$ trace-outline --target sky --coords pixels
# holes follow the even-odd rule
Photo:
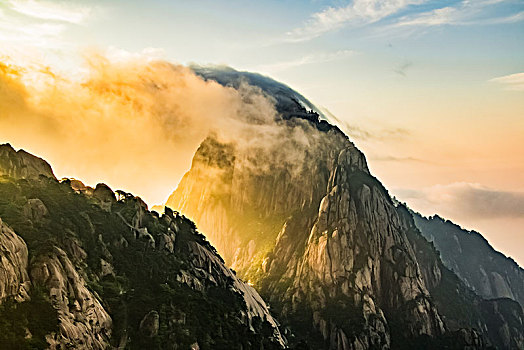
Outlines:
[[[31,79],[30,71],[45,72],[54,79],[36,79],[30,83],[47,87],[46,97],[36,101],[57,118],[70,119],[70,130],[84,127],[65,113],[82,101],[82,108],[89,110],[93,91],[99,93],[101,80],[106,76],[131,85],[123,72],[101,70],[107,65],[100,55],[114,62],[126,61],[128,68],[143,72],[128,60],[163,60],[184,65],[191,63],[221,65],[262,73],[287,84],[304,95],[340,126],[366,155],[371,170],[398,199],[425,215],[439,214],[466,228],[480,231],[494,247],[524,265],[524,2],[520,0],[429,1],[419,0],[281,0],[259,1],[241,0],[74,1],[0,0],[0,64],[17,66],[24,73],[25,84]],[[164,202],[190,165],[191,155],[203,135],[190,133],[179,152],[156,142],[162,129],[136,135],[134,129],[147,127],[139,122],[118,124],[119,136],[99,139],[100,150],[110,144],[115,153],[97,163],[101,154],[91,145],[76,149],[66,146],[65,140],[73,134],[62,130],[60,136],[48,125],[46,131],[40,132],[37,116],[17,122],[14,115],[0,114],[10,124],[0,129],[0,141],[25,149],[49,160],[58,176],[76,177],[91,185],[101,182],[139,194],[151,205]],[[89,92],[80,89],[74,102],[50,92],[50,85],[68,90],[72,87],[57,84],[56,76],[79,81],[96,64],[98,77],[90,80]],[[147,153],[151,160],[146,178],[136,175],[144,166],[139,162],[126,178],[121,169]],[[216,98],[216,106],[233,97],[215,87],[203,87],[206,92],[201,96]],[[10,85],[0,85],[0,92],[9,98],[0,101],[5,106],[26,103],[20,95],[8,95],[6,86],[19,86],[11,81]],[[122,138],[133,144],[125,154],[116,148]],[[191,111],[192,119],[202,124],[206,110]],[[201,93],[199,83],[187,76],[185,82]],[[164,78],[162,66],[146,73]],[[121,106],[112,102],[110,112],[124,113]],[[27,130],[34,130],[44,136],[37,138]],[[143,150],[155,150],[154,155]]]

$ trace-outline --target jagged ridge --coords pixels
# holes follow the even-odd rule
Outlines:
[[[214,249],[196,229],[195,225],[183,216],[168,209],[162,216],[147,210],[147,206],[138,198],[121,191],[114,192],[102,183],[91,189],[76,180],[57,181],[49,170],[50,166],[36,167],[30,178],[12,167],[41,161],[25,153],[13,151],[9,145],[0,146],[0,154],[9,154],[10,163],[4,162],[0,179],[0,259],[3,269],[0,275],[0,318],[7,322],[0,322],[0,348],[53,348],[102,349],[112,347],[138,349],[230,349],[240,346],[244,349],[281,349],[284,341],[265,303],[255,290],[240,280],[223,262]],[[17,159],[13,155],[22,155],[23,159]]]
[[[427,240],[434,243],[436,248],[440,253],[444,264],[456,273],[467,286],[483,297],[488,299],[499,298],[510,298],[524,305],[524,270],[516,264],[516,262],[493,249],[487,240],[478,232],[465,230],[448,220],[444,220],[438,216],[426,218],[417,213],[413,213],[416,225]]]

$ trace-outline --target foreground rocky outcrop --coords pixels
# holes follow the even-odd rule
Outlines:
[[[207,232],[210,239],[225,259],[243,278],[251,281],[287,327],[291,344],[299,348],[322,349],[399,349],[432,348],[482,349],[492,346],[517,349],[522,346],[522,309],[518,303],[509,304],[502,314],[492,301],[485,301],[468,288],[455,274],[444,266],[437,251],[421,234],[407,208],[393,201],[384,187],[369,172],[364,156],[341,131],[320,119],[319,113],[303,108],[309,105],[301,96],[288,91],[282,85],[259,76],[228,70],[224,73],[200,68],[197,73],[231,87],[245,80],[260,87],[265,92],[275,99],[280,118],[276,123],[291,136],[297,127],[308,137],[308,148],[282,147],[280,140],[266,150],[276,159],[287,159],[282,154],[292,153],[299,162],[268,162],[256,148],[250,149],[234,143],[221,143],[212,137],[205,140],[195,155],[192,166],[168,201],[168,205],[185,213]]]
[[[111,335],[112,321],[110,316],[95,293],[89,290],[86,281],[76,270],[67,253],[59,247],[55,246],[46,253],[38,255],[32,263],[30,273],[33,284],[43,287],[49,294],[50,303],[58,310],[59,332],[45,336],[52,350],[70,347],[77,348],[101,349],[106,347]]]
[[[14,170],[8,167],[39,162],[21,151],[10,153],[11,161],[3,164],[0,190],[0,348],[101,349],[113,348],[150,349],[282,349],[285,341],[265,302],[253,288],[241,280],[227,267],[215,250],[196,229],[195,225],[183,216],[166,208],[164,215],[149,211],[143,200],[121,191],[115,193],[102,183],[91,189],[76,180],[57,181],[46,166],[34,167],[30,177],[27,172]],[[17,153],[24,160],[16,160]]]
[[[28,292],[30,288],[30,282],[27,269],[28,265],[28,251],[25,242],[17,235],[0,219],[0,300],[8,298],[13,298],[18,301],[23,301],[28,299]]]

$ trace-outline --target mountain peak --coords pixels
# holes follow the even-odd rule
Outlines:
[[[27,152],[21,149],[17,151],[8,143],[0,145],[0,175],[6,175],[17,178],[35,179],[42,175],[51,178],[56,179],[54,175],[51,167],[46,161]]]
[[[168,200],[167,205],[191,217],[205,232],[228,264],[245,279],[253,282],[262,296],[270,302],[280,321],[291,329],[290,343],[298,347],[306,342],[311,349],[485,349],[492,344],[502,349],[523,346],[522,311],[518,303],[485,300],[471,289],[464,276],[456,273],[442,261],[437,250],[420,232],[409,209],[392,199],[385,187],[369,171],[364,154],[339,130],[332,126],[324,130],[319,126],[322,122],[330,124],[312,109],[308,112],[300,101],[302,97],[288,87],[263,76],[231,70],[207,70],[196,73],[227,86],[233,86],[243,79],[257,86],[276,101],[275,105],[289,131],[300,127],[304,119],[317,127],[305,129],[308,143],[299,167],[296,162],[273,162],[283,154],[303,155],[296,150],[283,147],[271,147],[271,157],[263,157],[256,148],[235,148],[207,138],[194,155],[192,166]],[[497,281],[493,286],[502,288],[496,296],[511,296],[509,287]],[[507,336],[497,336],[498,326],[509,325]],[[246,163],[245,158],[257,161]],[[516,283],[524,281],[520,276]]]
[[[344,134],[337,126],[330,122],[329,118],[316,106],[301,94],[284,84],[262,74],[244,71],[239,71],[227,66],[202,66],[194,65],[190,67],[196,74],[206,80],[212,80],[222,85],[237,88],[243,83],[259,88],[264,94],[275,102],[275,106],[281,118],[288,120],[295,118],[307,120],[313,124],[318,130],[326,132],[330,130],[334,130],[343,135]]]

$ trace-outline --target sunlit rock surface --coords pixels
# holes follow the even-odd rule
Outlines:
[[[234,268],[243,279],[251,281],[276,312],[280,320],[288,329],[290,342],[298,347],[308,346],[312,349],[402,349],[447,347],[481,349],[491,345],[503,348],[508,339],[516,347],[524,331],[516,331],[504,339],[494,333],[496,313],[487,312],[482,299],[442,263],[437,250],[420,233],[409,210],[391,199],[386,189],[369,172],[364,156],[338,128],[329,125],[310,103],[281,84],[260,76],[228,70],[196,68],[198,74],[228,86],[234,86],[244,78],[274,98],[281,118],[278,123],[286,128],[300,127],[309,135],[307,152],[299,153],[295,163],[275,163],[260,156],[256,149],[247,149],[231,143],[222,143],[211,137],[203,142],[194,157],[192,166],[166,204],[188,215],[205,231],[228,265]],[[514,331],[522,324],[522,308],[514,302],[496,324],[511,324]],[[275,147],[271,142],[266,146],[275,159],[285,158],[280,154],[298,150],[284,147]],[[497,283],[501,294],[509,294],[503,283]],[[245,160],[259,157],[257,162],[250,161],[247,168]]]

